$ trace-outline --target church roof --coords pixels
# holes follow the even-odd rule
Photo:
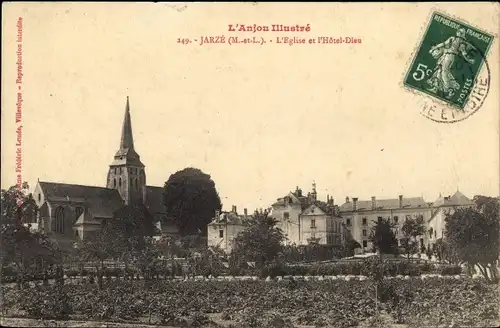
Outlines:
[[[153,186],[146,186],[146,194],[145,205],[148,210],[153,214],[160,213],[165,213],[165,208],[163,204],[163,190],[165,190],[161,187]]]
[[[112,218],[114,212],[124,206],[122,199],[118,191],[114,189],[91,186],[40,181],[39,184],[47,201],[69,201],[85,203],[93,217],[103,218]]]
[[[429,206],[422,197],[412,197],[410,198],[403,198],[402,203],[402,208],[425,208]],[[400,208],[399,199],[376,199],[376,210],[398,209]],[[370,200],[368,201],[357,201],[357,211],[372,210],[372,201]],[[353,211],[353,202],[349,201],[340,206],[340,211],[344,212]]]

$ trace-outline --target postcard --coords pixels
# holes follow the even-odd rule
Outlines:
[[[500,325],[498,307],[500,156],[499,3],[334,3],[54,2],[5,2],[2,11],[2,68],[1,125],[2,237],[1,276],[3,325],[16,326],[56,324],[78,326],[111,324],[143,327],[147,325],[190,327],[479,327]]]

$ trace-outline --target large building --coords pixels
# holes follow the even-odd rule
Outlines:
[[[338,208],[334,203],[333,199],[328,196],[326,202],[317,199],[316,183],[313,183],[312,191],[305,195],[303,195],[302,191],[298,186],[294,192],[290,192],[285,196],[280,198],[272,205],[270,215],[278,221],[278,225],[283,231],[287,239],[286,243],[292,245],[305,245],[314,243],[328,245],[340,246],[343,244],[344,234],[342,223],[342,219],[339,214]]]
[[[445,219],[447,214],[453,214],[456,208],[460,208],[473,206],[474,202],[468,198],[459,191],[451,196],[440,196],[432,205],[432,212],[430,217],[427,222],[427,227],[426,242],[427,246],[432,248],[432,245],[436,243],[437,239],[444,238],[445,224]]]
[[[162,222],[162,232],[174,234],[177,232],[170,220],[166,215],[162,200],[163,187],[147,186],[145,167],[134,147],[129,99],[127,98],[119,148],[109,166],[104,187],[41,181],[38,181],[33,193],[34,198],[39,208],[38,219],[39,229],[45,232],[62,244],[71,243],[77,238],[83,239],[99,229],[103,220],[112,218],[116,213],[126,205],[144,205],[157,222]]]
[[[209,247],[217,247],[223,250],[227,253],[229,253],[235,248],[234,239],[251,224],[252,215],[248,215],[247,209],[244,209],[244,214],[242,215],[238,214],[236,206],[233,206],[231,212],[221,212],[217,211],[214,218],[211,223],[208,224],[207,233],[207,241]]]
[[[404,198],[401,194],[398,198],[390,199],[378,199],[374,196],[369,200],[358,200],[358,198],[352,198],[346,197],[345,203],[340,206],[340,215],[343,217],[345,225],[353,237],[361,246],[361,251],[366,252],[372,250],[372,245],[369,240],[372,229],[378,220],[383,219],[389,219],[394,225],[395,234],[399,245],[403,235],[401,229],[405,219],[412,218],[422,217],[425,223],[431,218],[431,206],[421,197]],[[425,245],[424,236],[419,239],[421,245]]]

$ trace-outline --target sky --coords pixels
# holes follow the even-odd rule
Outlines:
[[[459,190],[469,197],[478,194],[499,196],[499,115],[500,93],[498,74],[492,74],[490,92],[479,111],[462,122],[447,124],[433,122],[420,114],[421,98],[403,88],[402,81],[432,11],[438,9],[496,35],[488,57],[491,72],[499,72],[499,5],[494,3],[416,4],[322,4],[290,3],[286,4],[244,3],[237,4],[87,3],[3,3],[2,32],[2,176],[1,187],[6,188],[16,183],[16,128],[22,124],[22,179],[33,187],[37,180],[105,186],[107,171],[118,148],[126,99],[129,95],[135,147],[146,167],[147,185],[162,186],[172,173],[187,167],[195,167],[212,176],[225,209],[266,207],[298,186],[307,194],[315,180],[320,200],[332,195],[337,204],[343,203],[346,196],[362,199],[424,196],[427,202]],[[273,40],[277,37],[350,37],[362,39],[362,44],[227,44],[229,36],[261,36]],[[227,24],[261,24],[310,25],[311,32],[289,33],[231,33]],[[17,85],[16,44],[18,16],[23,18],[23,40],[22,123],[15,123]],[[226,44],[179,44],[178,38],[198,39],[202,36],[226,36]]]

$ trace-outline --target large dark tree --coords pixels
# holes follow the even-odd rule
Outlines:
[[[475,196],[476,206],[458,208],[452,213],[446,213],[445,236],[450,246],[457,255],[461,261],[467,263],[470,267],[477,266],[486,279],[494,280],[498,279],[497,267],[496,267],[499,255],[499,231],[500,227],[499,214],[500,203],[498,198],[493,198],[482,196]]]
[[[214,216],[215,211],[221,209],[222,205],[214,183],[210,176],[195,168],[187,168],[172,174],[164,186],[164,203],[167,215],[173,219],[180,232],[183,236],[196,234],[200,233],[205,236],[207,226]]]
[[[375,226],[372,228],[372,232],[370,236],[370,241],[372,242],[374,250],[379,252],[381,254],[397,254],[397,248],[398,244],[393,230],[394,226],[388,219],[381,219],[375,222]]]

